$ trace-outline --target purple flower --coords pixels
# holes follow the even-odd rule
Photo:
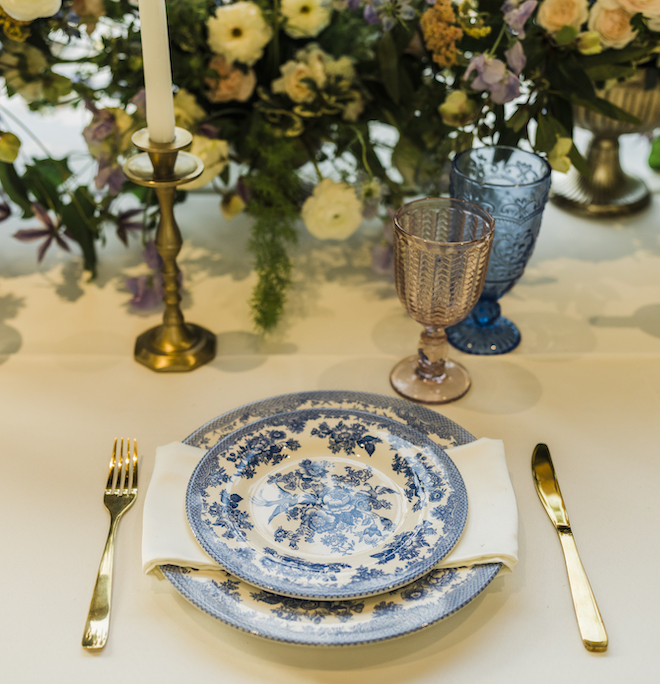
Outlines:
[[[61,218],[58,216],[54,222],[48,213],[40,203],[36,202],[31,205],[35,215],[40,220],[44,228],[26,229],[19,230],[12,236],[21,241],[28,242],[45,238],[38,251],[38,262],[41,263],[47,250],[54,240],[64,251],[70,251],[70,248],[63,238],[60,231],[61,225]]]
[[[522,45],[520,41],[516,41],[510,49],[505,52],[507,63],[511,70],[517,75],[523,70],[526,64],[526,57]]]
[[[142,253],[142,257],[146,264],[152,269],[159,272],[163,267],[163,260],[158,251],[154,241],[149,239]]]
[[[144,209],[140,208],[125,211],[120,213],[117,219],[117,235],[122,242],[128,247],[128,233],[134,231],[142,231],[144,227],[144,223],[143,220],[138,221],[132,220],[139,215],[144,215]]]
[[[129,303],[136,308],[142,310],[146,310],[151,309],[159,305],[163,299],[163,279],[160,273],[129,278],[125,282],[126,287],[132,292],[133,296]]]
[[[520,83],[517,77],[507,69],[505,63],[498,59],[490,57],[482,53],[472,58],[463,77],[466,81],[474,70],[478,73],[471,83],[473,89],[479,91],[488,90],[495,104],[503,104],[516,98],[520,93]]]
[[[371,24],[382,23],[383,28],[386,32],[392,30],[398,21],[411,20],[415,18],[415,12],[410,4],[411,0],[372,0],[372,2],[365,7],[364,17],[367,22]]]
[[[141,88],[133,98],[129,101],[136,106],[136,112],[141,118],[146,118],[146,92],[144,88]]]
[[[504,15],[504,20],[513,32],[517,33],[521,39],[525,39],[525,34],[524,27],[527,21],[536,8],[538,3],[537,0],[525,0],[521,5],[515,0],[507,0],[502,7]]]
[[[93,113],[93,117],[91,123],[83,129],[83,136],[87,144],[91,147],[101,142],[114,132],[115,128],[115,118],[113,114],[106,110],[99,110],[92,104],[86,105]]]
[[[362,4],[363,0],[348,0],[347,5],[348,9],[353,10],[357,9],[361,4]]]
[[[103,189],[107,184],[110,195],[118,195],[126,178],[122,170],[121,166],[106,153],[101,153],[98,159],[99,165],[97,174],[95,178],[95,185],[98,190]]]
[[[6,220],[11,214],[11,209],[8,203],[4,199],[0,199],[0,222]]]

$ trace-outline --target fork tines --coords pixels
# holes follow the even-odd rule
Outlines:
[[[124,459],[124,440],[122,437],[119,446],[119,453],[117,457],[117,446],[118,438],[115,438],[112,454],[109,466],[109,471],[106,491],[109,493],[119,494],[137,490],[138,468],[137,439],[133,439],[133,454],[131,459],[131,440],[127,437],[126,444],[126,456]]]

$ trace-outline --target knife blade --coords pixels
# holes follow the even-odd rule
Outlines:
[[[587,576],[579,556],[566,509],[556,476],[548,447],[544,444],[537,444],[532,455],[532,470],[537,492],[546,511],[558,533],[564,555],[571,592],[579,629],[585,648],[590,651],[601,652],[607,650],[608,640],[606,630]]]

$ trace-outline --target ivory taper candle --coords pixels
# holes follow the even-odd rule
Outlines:
[[[146,109],[147,125],[150,141],[157,143],[169,143],[174,140],[175,130],[175,122],[172,87],[171,63],[166,9],[164,0],[139,0],[139,6],[146,98]]]

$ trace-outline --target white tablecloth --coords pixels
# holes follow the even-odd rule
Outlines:
[[[513,574],[501,575],[469,606],[437,625],[395,641],[337,651],[270,643],[222,624],[188,604],[167,582],[142,575],[140,565],[142,496],[121,523],[117,543],[111,636],[102,653],[85,653],[79,644],[107,528],[102,494],[113,437],[137,436],[142,461],[141,486],[149,482],[156,446],[181,439],[213,417],[243,403],[282,393],[318,389],[353,389],[393,395],[387,376],[395,361],[414,351],[420,328],[404,314],[391,282],[369,269],[369,243],[377,227],[367,225],[347,243],[333,245],[302,238],[286,318],[266,342],[254,334],[246,304],[254,279],[245,250],[249,220],[221,221],[215,195],[201,195],[176,210],[185,240],[179,263],[185,274],[184,316],[218,334],[218,356],[212,363],[189,374],[158,375],[132,361],[135,336],[159,322],[161,313],[139,314],[129,309],[124,278],[142,272],[137,248],[127,252],[114,238],[102,252],[98,280],[79,283],[80,260],[52,250],[40,267],[35,262],[35,250],[10,238],[17,221],[0,224],[0,480],[2,484],[0,538],[0,668],[6,682],[106,682],[151,680],[237,683],[463,683],[654,682],[660,673],[657,653],[660,546],[660,456],[660,234],[657,203],[639,216],[617,221],[583,221],[548,206],[536,251],[521,281],[500,303],[522,331],[523,344],[511,354],[490,358],[455,355],[473,374],[473,387],[464,399],[438,409],[475,435],[503,439],[520,513],[520,561]],[[531,482],[530,458],[537,441],[549,444],[581,553],[609,633],[610,647],[604,655],[587,653],[579,638],[559,543]],[[626,154],[657,188],[660,184],[642,165],[649,143],[632,138]]]

